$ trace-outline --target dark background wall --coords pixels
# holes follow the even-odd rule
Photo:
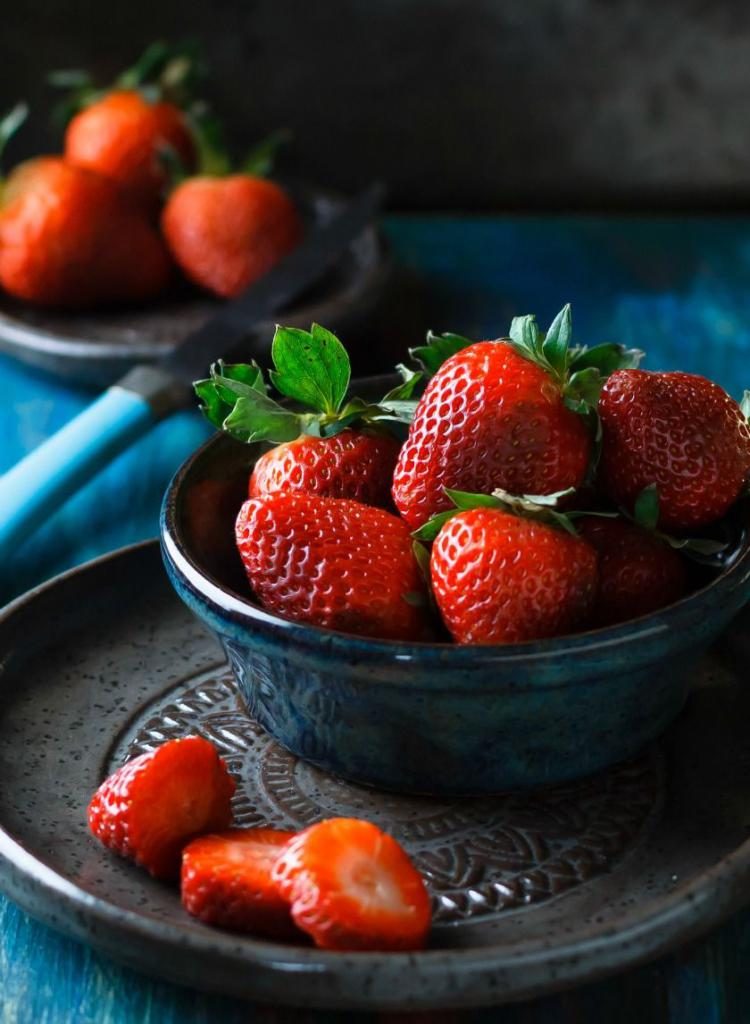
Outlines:
[[[78,0],[4,4],[0,37],[0,98],[6,106],[22,95],[30,99],[39,114],[13,148],[9,159],[53,142],[44,132],[44,111],[51,97],[41,78],[49,67],[89,66],[106,81],[154,38],[192,36],[201,40],[213,68],[212,97],[241,148],[276,126],[288,126],[296,139],[285,159],[288,170],[349,190],[377,175],[391,183],[391,205],[406,208],[496,209],[521,207],[726,206],[750,204],[750,4],[745,0],[337,0],[219,0],[189,4],[186,0],[131,0],[115,3]]]

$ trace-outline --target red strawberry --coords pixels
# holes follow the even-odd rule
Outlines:
[[[169,741],[157,748],[130,761],[103,782],[92,798],[88,810],[89,827],[96,838],[119,855],[131,859],[158,878],[169,879],[179,876],[181,848],[195,835],[228,827],[232,819],[230,804],[236,785],[212,743],[199,736]]]
[[[278,491],[304,491],[326,497],[347,498],[371,505],[390,507],[390,485],[400,446],[393,436],[346,430],[329,438],[302,436],[293,441],[278,445],[262,456],[255,465],[249,483],[249,496],[254,497]]]
[[[479,342],[449,358],[430,382],[420,402],[394,474],[393,497],[399,511],[414,530],[437,512],[450,507],[445,488],[484,493],[500,487],[513,493],[549,494],[582,484],[591,452],[590,433],[583,419],[564,405],[562,392],[544,369],[522,356],[507,342]]]
[[[586,618],[592,608],[597,586],[597,560],[595,551],[583,540],[553,525],[517,516],[500,508],[478,507],[457,513],[443,525],[432,548],[430,567],[435,599],[448,630],[459,643],[484,644],[514,643],[554,636],[574,631]]]
[[[168,256],[156,232],[139,212],[131,208],[111,182],[90,171],[67,165],[63,160],[48,157],[38,160],[17,180],[12,199],[0,212],[0,284],[10,295],[39,305],[82,308],[117,302],[138,302],[155,296],[167,286],[171,273]]]
[[[371,823],[355,819],[335,818],[313,825],[292,839],[278,859],[273,872],[279,892],[290,905],[295,925],[311,935],[318,947],[335,950],[414,950],[423,948],[430,926],[430,901],[422,878],[398,843]]]
[[[612,374],[601,393],[599,408],[603,432],[601,479],[610,498],[632,512],[638,495],[651,485],[656,485],[660,510],[659,526],[666,529],[683,530],[701,527],[722,517],[738,497],[750,470],[750,428],[738,404],[716,384],[701,376],[677,372],[660,373],[636,370],[622,370]]]
[[[591,624],[601,626],[618,623],[652,612],[677,600],[686,593],[688,584],[687,569],[682,557],[663,540],[646,530],[621,518],[604,518],[591,516],[578,519],[576,524],[581,536],[598,552],[599,583]]]
[[[288,903],[280,896],[271,874],[275,862],[295,833],[264,828],[232,829],[232,830],[195,839],[183,850],[181,882],[182,902],[188,912],[208,924],[243,932],[277,938],[291,937],[296,933]]]
[[[65,135],[65,158],[70,164],[95,171],[113,181],[136,203],[146,210],[154,210],[167,183],[167,176],[159,152],[166,147],[172,148],[186,167],[192,167],[196,150],[183,113],[171,102],[150,102],[141,93],[131,90],[118,90],[107,94],[87,107],[70,121]]]
[[[389,639],[414,640],[423,637],[426,626],[424,582],[413,553],[410,533],[403,521],[381,509],[345,499],[326,498],[300,492],[280,492],[245,501],[236,522],[236,542],[249,582],[263,607],[296,620],[346,632]]]
[[[171,195],[162,214],[162,231],[172,255],[187,277],[195,283],[221,297],[237,296],[280,261],[301,240],[302,222],[292,201],[278,185],[264,179],[245,174],[235,174],[225,177],[198,176],[181,183]]]

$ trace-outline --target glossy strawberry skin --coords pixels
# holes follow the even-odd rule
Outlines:
[[[301,220],[292,201],[280,187],[269,181],[242,174],[235,174],[223,178],[193,177],[178,186],[171,195],[162,214],[162,230],[173,257],[187,277],[199,286],[223,298],[236,297],[268,271],[298,243],[302,234]]]
[[[0,285],[13,297],[39,305],[66,308],[88,308],[120,302],[138,302],[154,297],[168,285],[171,275],[171,265],[161,240],[142,214],[130,206],[111,182],[92,172],[67,165],[63,160],[46,157],[19,179],[17,192],[0,214]]]
[[[545,638],[572,632],[585,621],[591,609],[597,586],[597,555],[586,542],[558,528],[490,508],[478,508],[459,513],[444,525],[433,545],[430,566],[435,599],[447,628],[457,642],[465,644],[506,644]]]
[[[412,551],[412,539],[406,524],[386,511],[345,499],[324,498],[299,492],[281,492],[245,501],[236,522],[236,543],[250,584],[264,608],[299,621],[351,633],[390,639],[413,640],[422,638],[426,630],[425,585]]]
[[[396,506],[412,529],[418,528],[434,513],[452,507],[444,488],[483,494],[499,488],[514,494],[548,494],[580,485],[585,475],[591,451],[591,439],[584,419],[564,406],[562,394],[547,372],[519,354],[507,343],[483,341],[470,346],[447,360],[430,382],[420,402],[394,474],[393,495]]]
[[[716,384],[700,376],[678,372],[659,373],[639,370],[623,370],[613,373],[602,390],[599,405],[603,436],[600,477],[611,500],[632,512],[636,498],[648,486],[656,483],[660,505],[659,527],[669,530],[697,529],[722,517],[736,500],[750,470],[750,429],[737,403]]]
[[[622,518],[612,519],[591,516],[576,520],[576,526],[581,536],[597,551],[599,576],[597,595],[590,622],[590,626],[608,626],[650,613],[670,604],[684,596],[688,588],[688,572],[682,556],[665,542],[647,531]]]
[[[416,950],[424,947],[431,920],[430,901],[423,881],[406,854],[395,840],[371,823],[355,819],[336,818],[321,822],[301,832],[288,844],[276,863],[273,873],[280,894],[290,904],[292,916],[298,927],[309,934],[320,948],[335,950]]]
[[[278,445],[265,454],[257,461],[249,481],[249,497],[257,497],[263,494],[291,490],[317,494],[324,497],[351,499],[365,504],[386,507],[391,506],[390,489],[394,466],[401,446],[393,437],[348,429],[329,438],[303,436],[293,441]]]
[[[186,170],[191,170],[195,161],[195,147],[184,116],[176,106],[167,102],[148,103],[137,91],[119,90],[110,93],[75,116],[68,126],[65,139],[65,157],[69,163],[94,171],[112,180],[138,205],[151,213],[158,205],[168,181],[159,153],[161,147],[172,147]]]
[[[272,869],[278,858],[295,833],[267,828],[234,829],[194,839],[182,853],[181,896],[184,907],[190,914],[211,925],[241,932],[281,939],[298,934],[291,918],[289,905],[280,895],[272,878]]]
[[[92,834],[109,849],[121,856],[132,860],[158,878],[171,879],[179,876],[181,851],[188,841],[198,834],[227,828],[232,821],[231,801],[236,785],[212,743],[200,737],[193,736],[166,742],[159,747],[128,762],[104,781],[93,796],[88,809],[88,822]]]

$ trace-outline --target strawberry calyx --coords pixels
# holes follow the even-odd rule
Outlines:
[[[243,443],[268,442],[276,444],[291,441],[300,436],[331,437],[350,427],[381,429],[397,423],[410,423],[417,405],[415,391],[423,375],[401,366],[402,383],[390,391],[376,404],[356,397],[347,398],[351,375],[350,360],[345,348],[334,334],[314,323],[309,331],[277,325],[271,349],[273,368],[269,373],[270,382],[292,405],[282,404],[271,397],[262,370],[255,364],[226,364],[220,361],[211,366],[209,377],[193,384],[204,414],[217,427]]]
[[[148,103],[167,101],[187,111],[194,102],[195,94],[206,78],[206,66],[197,43],[189,41],[174,44],[157,41],[149,45],[133,66],[125,70],[107,87],[98,87],[88,71],[81,69],[64,69],[51,72],[47,79],[52,86],[66,91],[66,94],[53,111],[53,119],[57,127],[64,128],[74,115],[114,91],[137,91]]]
[[[632,369],[638,366],[644,354],[641,350],[629,349],[614,343],[603,343],[590,348],[586,346],[571,346],[572,334],[572,320],[571,307],[568,302],[554,318],[546,333],[539,332],[534,314],[516,317],[512,321],[509,332],[509,342],[518,353],[543,368],[560,387],[566,406],[576,413],[587,415],[595,410],[603,383],[610,374],[619,369]]]
[[[604,343],[589,348],[585,346],[571,346],[572,332],[571,306],[568,302],[555,317],[546,333],[539,330],[534,314],[513,317],[508,336],[495,339],[499,343],[510,344],[519,354],[543,368],[559,386],[567,406],[579,414],[586,415],[595,410],[601,388],[606,378],[617,369],[637,368],[644,354],[641,350],[629,349],[614,343]],[[447,359],[477,342],[458,334],[452,333],[438,334],[429,330],[425,345],[409,349],[409,356],[418,363],[426,376],[434,375]]]
[[[616,512],[560,510],[560,506],[576,493],[575,487],[547,495],[514,495],[498,487],[490,494],[465,492],[446,488],[445,493],[454,504],[454,508],[436,514],[412,534],[417,542],[433,542],[445,523],[461,512],[477,508],[492,508],[521,517],[531,519],[551,525],[577,536],[574,520],[585,515],[594,515],[609,518],[617,516]]]

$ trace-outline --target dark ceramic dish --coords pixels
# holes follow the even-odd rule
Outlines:
[[[464,1008],[527,998],[586,981],[656,956],[705,931],[750,898],[750,763],[746,731],[750,713],[748,613],[743,614],[708,654],[690,666],[691,696],[678,720],[641,756],[590,778],[533,792],[469,799],[398,796],[348,784],[291,755],[268,737],[247,713],[218,642],[175,596],[165,577],[156,543],[148,542],[105,557],[52,581],[0,612],[0,888],[29,913],[133,967],[180,983],[248,997],[266,1004],[393,1010]],[[237,825],[298,829],[324,817],[355,815],[374,821],[398,838],[422,872],[432,899],[433,925],[427,950],[419,953],[334,953],[299,944],[278,944],[211,928],[185,914],[177,891],[102,848],[87,832],[85,808],[96,785],[125,760],[174,737],[198,733],[215,743],[239,783],[233,805]]]
[[[663,731],[681,710],[688,692],[687,666],[715,639],[750,596],[750,544],[745,533],[726,568],[699,590],[664,610],[615,627],[539,642],[490,647],[403,643],[365,639],[290,621],[264,611],[253,602],[233,546],[233,522],[244,496],[249,470],[260,450],[217,435],[185,462],[169,486],[162,509],[162,549],[169,577],[180,597],[215,632],[225,649],[251,713],[276,740],[293,753],[348,779],[397,791],[437,794],[483,793],[548,784],[581,777],[632,756]]]
[[[0,296],[0,350],[54,375],[92,386],[108,386],[137,363],[149,363],[168,354],[184,336],[216,313],[220,302],[185,285],[177,287],[169,294],[142,308],[116,308],[91,312],[67,312],[35,308],[5,296]],[[390,277],[390,262],[382,237],[373,225],[353,241],[339,264],[290,309],[282,313],[284,324],[308,328],[312,322],[334,325],[342,334],[360,324],[375,310]],[[310,186],[290,185],[290,189],[309,223],[325,223],[340,209],[343,198]],[[270,341],[273,334],[273,322],[256,324],[251,336]]]

